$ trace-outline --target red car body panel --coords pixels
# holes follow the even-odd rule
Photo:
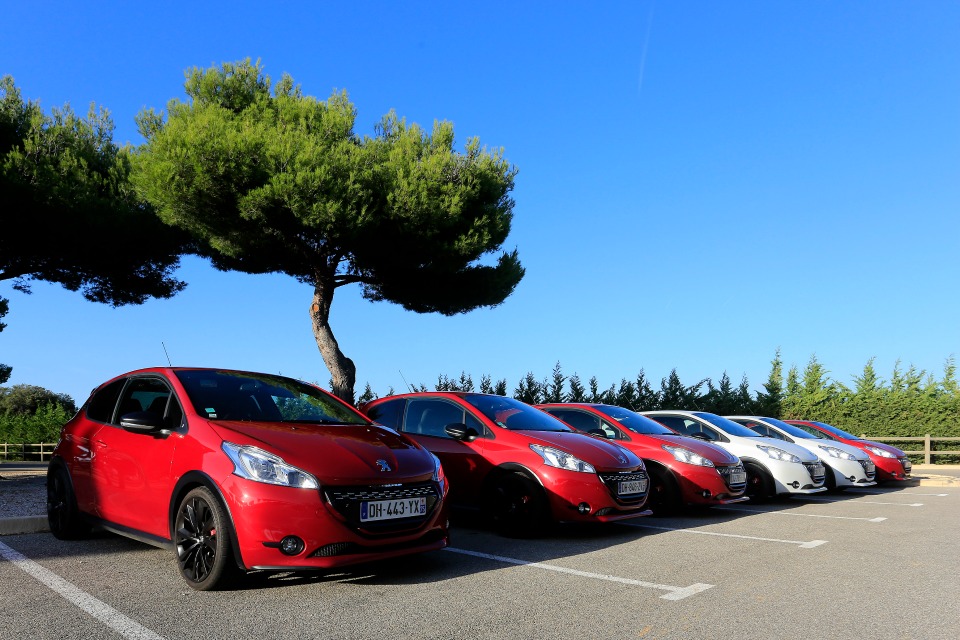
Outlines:
[[[803,427],[810,427],[815,429],[835,440],[858,448],[864,451],[874,463],[876,467],[876,481],[903,481],[910,478],[912,467],[905,452],[895,447],[883,443],[861,439],[854,439],[844,438],[822,426],[817,421],[793,420],[784,420],[784,422]],[[890,458],[878,455],[865,447],[874,447],[881,450],[886,451],[896,457]]]
[[[508,429],[488,418],[463,398],[469,395],[483,395],[452,392],[430,392],[390,396],[362,405],[361,410],[378,420],[377,409],[386,403],[422,399],[442,399],[454,404],[486,428],[491,437],[479,437],[470,442],[408,432],[403,433],[439,457],[450,483],[452,503],[476,505],[481,501],[485,482],[493,470],[500,468],[524,469],[540,483],[545,490],[553,519],[563,522],[606,522],[650,514],[642,509],[647,497],[635,504],[620,503],[597,475],[645,471],[641,459],[608,442],[574,432],[556,432]],[[594,466],[597,474],[561,469],[547,465],[541,456],[530,448],[530,444],[538,444],[563,450]],[[590,505],[590,513],[581,513],[577,508],[582,502]],[[388,422],[388,426],[401,427]]]
[[[65,427],[52,458],[67,467],[79,510],[98,524],[160,546],[172,546],[172,516],[178,500],[190,487],[205,483],[221,496],[234,529],[238,564],[247,569],[264,568],[293,569],[327,568],[443,548],[448,544],[447,483],[443,476],[438,484],[431,480],[437,466],[432,456],[409,439],[379,425],[329,425],[211,420],[197,412],[174,372],[181,368],[154,368],[130,372],[101,385],[91,396],[118,379],[141,377],[162,378],[179,399],[186,427],[163,437],[127,431],[117,425],[94,421],[86,417],[90,399]],[[350,521],[332,505],[328,492],[339,488],[392,486],[401,483],[432,483],[439,497],[429,517],[408,530],[380,531]],[[224,442],[259,447],[316,477],[320,489],[273,485],[241,477],[221,447]],[[303,551],[295,556],[281,554],[277,543],[287,535],[296,535],[306,543]],[[334,544],[351,548],[351,552],[311,555]],[[387,475],[376,469],[377,460],[385,461],[391,472]],[[360,419],[366,419],[354,409],[335,399]]]
[[[630,450],[643,459],[649,471],[652,462],[668,469],[677,483],[682,503],[696,505],[712,505],[742,502],[748,499],[744,494],[746,484],[732,491],[715,467],[708,467],[680,462],[670,453],[662,445],[679,446],[688,449],[719,466],[740,466],[739,458],[725,450],[706,442],[680,435],[652,435],[636,433],[622,428],[616,428],[623,438],[615,440],[618,444]],[[548,403],[535,406],[543,410],[553,409],[575,409],[592,414],[609,423],[612,419],[602,409],[603,405],[584,403]]]

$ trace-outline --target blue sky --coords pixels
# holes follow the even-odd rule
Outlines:
[[[141,144],[133,119],[140,109],[183,97],[183,70],[252,57],[276,80],[285,71],[309,94],[322,98],[344,88],[358,108],[357,133],[367,133],[390,108],[411,122],[453,121],[460,146],[475,135],[518,167],[513,230],[504,248],[518,250],[528,275],[501,306],[454,317],[413,314],[391,304],[365,302],[355,287],[338,289],[330,320],[344,352],[358,364],[358,393],[368,381],[378,393],[462,372],[506,379],[512,390],[526,371],[544,379],[559,360],[564,370],[609,385],[643,371],[656,382],[675,368],[684,382],[746,375],[755,389],[765,380],[777,347],[786,365],[804,366],[814,353],[837,380],[849,384],[871,357],[885,379],[899,360],[940,376],[945,359],[960,352],[960,7],[958,2],[539,2],[435,3],[226,2],[149,4],[49,2],[39,6],[2,0],[0,73],[13,75],[25,98],[40,100],[45,110],[68,103],[83,113],[92,101],[113,112],[116,141]],[[329,378],[312,337],[308,313],[312,289],[286,277],[218,273],[198,259],[186,259],[178,275],[190,285],[174,299],[114,310],[49,284],[35,283],[29,297],[0,282],[11,307],[0,341],[0,361],[15,367],[9,384],[33,383],[83,400],[93,386],[123,371],[165,363],[162,340],[175,364],[231,367],[278,372],[327,385]]]

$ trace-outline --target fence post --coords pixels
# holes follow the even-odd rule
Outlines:
[[[931,437],[929,433],[925,434],[924,443],[924,456],[925,464],[931,464],[931,456],[932,458],[931,449]]]

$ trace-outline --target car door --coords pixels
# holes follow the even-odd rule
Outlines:
[[[91,484],[95,495],[97,516],[108,522],[164,538],[169,538],[168,511],[172,488],[171,469],[176,448],[184,433],[182,408],[171,388],[163,378],[152,375],[133,377],[127,380],[110,423],[103,425],[92,438]],[[158,434],[127,431],[120,426],[121,416],[137,412],[154,412],[171,427],[167,432]]]
[[[488,434],[483,424],[461,406],[451,400],[438,398],[410,398],[407,403],[402,426],[402,431],[438,457],[450,482],[451,501],[462,504],[478,504],[482,480],[490,468],[484,457],[484,447]],[[471,442],[457,440],[446,434],[445,427],[451,424],[463,424],[476,430],[479,436]]]

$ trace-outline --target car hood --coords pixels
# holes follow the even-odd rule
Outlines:
[[[859,460],[866,460],[870,458],[863,449],[844,442],[819,439],[798,439],[797,444],[801,446],[806,446],[826,460],[830,459],[830,454],[818,447],[822,446],[830,446],[852,455]]]
[[[666,444],[673,446],[681,446],[692,451],[717,465],[734,465],[740,463],[739,457],[720,447],[704,441],[679,434],[675,435],[646,435],[659,446]]]
[[[902,450],[896,447],[887,444],[874,441],[864,440],[857,440],[855,444],[862,446],[871,446],[888,452],[895,455],[897,457],[903,457],[907,454]]]
[[[328,425],[227,421],[208,421],[222,439],[241,445],[254,445],[280,456],[286,462],[313,474],[322,483],[337,484],[356,483],[371,484],[429,479],[435,470],[434,456],[403,436],[388,428],[377,425]]]
[[[753,445],[758,445],[774,447],[780,449],[796,456],[803,462],[814,462],[818,460],[820,456],[801,446],[775,438],[764,437],[758,438],[738,438],[743,442],[748,442]],[[756,456],[764,455],[762,451],[758,450]]]
[[[557,448],[571,454],[595,467],[598,471],[603,470],[631,470],[643,464],[638,456],[624,448],[600,438],[579,433],[565,432],[519,430],[514,433],[521,433],[528,437],[531,444],[540,444]]]

